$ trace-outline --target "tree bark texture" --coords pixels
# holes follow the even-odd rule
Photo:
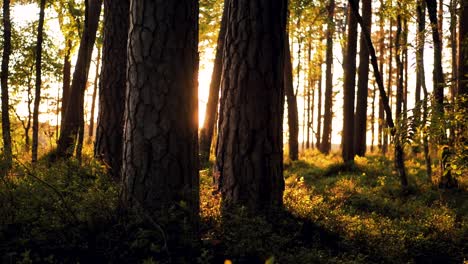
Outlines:
[[[355,92],[356,66],[357,40],[357,23],[356,18],[350,7],[348,9],[348,40],[346,48],[346,55],[344,58],[344,91],[343,114],[342,152],[342,156],[345,163],[352,162],[354,159],[354,148],[353,144],[354,136],[354,114]],[[359,6],[359,0],[355,0],[356,5]]]
[[[333,55],[333,47],[334,23],[335,4],[335,0],[330,0],[328,8],[328,19],[327,23],[326,44],[326,61],[325,84],[325,91],[323,129],[322,138],[320,147],[320,151],[327,154],[330,152],[331,148],[332,119],[333,119]]]
[[[250,211],[261,210],[267,210],[273,207],[281,206],[284,187],[283,168],[282,161],[283,157],[282,130],[284,95],[284,53],[287,0],[274,1],[266,0],[229,0],[227,5],[229,17],[225,41],[225,49],[223,61],[223,77],[221,83],[221,98],[217,155],[217,164],[220,171],[220,187],[223,199],[223,207],[227,208],[238,205],[245,205]]]
[[[214,128],[216,125],[216,119],[218,110],[219,102],[219,96],[221,77],[223,60],[224,40],[226,31],[227,15],[227,8],[224,8],[222,17],[221,21],[221,25],[218,37],[217,46],[213,70],[210,84],[208,100],[205,113],[205,119],[202,127],[200,133],[200,149],[200,159],[201,165],[209,161],[210,155],[211,145],[213,141],[213,136]]]
[[[365,38],[361,33],[360,42],[360,63],[358,73],[358,84],[356,108],[354,130],[354,151],[357,156],[365,156],[366,150],[367,115],[367,109],[369,74],[369,52]],[[371,32],[372,20],[372,0],[362,0],[362,9],[364,26]]]
[[[102,160],[108,166],[110,175],[116,179],[120,178],[120,174],[122,159],[123,133],[126,83],[127,49],[127,43],[129,24],[129,14],[130,0],[104,0],[104,33],[102,61],[101,71],[99,85],[99,107],[95,146],[95,156]]]
[[[2,128],[3,150],[4,161],[7,169],[10,169],[12,165],[12,144],[11,137],[9,111],[9,90],[8,86],[9,68],[9,64],[11,52],[11,31],[10,8],[10,0],[3,0],[3,50],[1,70],[1,96],[2,106],[1,104],[2,112]]]
[[[33,124],[32,131],[33,129],[32,144],[32,163],[36,162],[38,158],[38,143],[39,121],[39,107],[41,99],[41,89],[42,81],[41,77],[42,67],[42,51],[43,35],[44,21],[45,13],[44,15],[46,0],[40,0],[40,7],[39,20],[37,32],[36,60],[35,64],[36,70],[35,93],[34,105],[33,120]]]
[[[84,107],[84,97],[91,59],[92,53],[97,31],[102,3],[102,0],[87,0],[86,2],[85,19],[85,25],[84,30],[80,44],[77,61],[75,68],[66,110],[60,136],[58,141],[57,154],[58,157],[62,156],[69,157],[73,155],[75,145],[84,123],[83,109]]]
[[[297,100],[296,96],[294,92],[292,70],[292,65],[289,41],[288,34],[286,34],[285,41],[284,83],[286,97],[287,101],[288,111],[288,119],[289,137],[288,141],[289,145],[289,158],[293,161],[298,159],[299,146],[298,141],[299,128]]]
[[[172,210],[184,214],[177,220],[168,219],[168,246],[173,258],[172,263],[189,263],[180,259],[175,253],[188,250],[186,255],[194,257],[194,251],[191,247],[198,239],[199,198],[198,149],[198,87],[197,83],[198,71],[198,1],[192,0],[169,1],[165,0],[131,0],[128,41],[127,88],[125,101],[122,174],[123,180],[123,200],[126,207],[139,208],[152,216],[162,216],[166,219]]]

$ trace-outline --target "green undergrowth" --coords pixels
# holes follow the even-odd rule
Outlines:
[[[194,245],[201,253],[189,263],[226,263],[279,263],[461,263],[468,258],[468,198],[466,184],[455,190],[440,190],[425,177],[423,162],[416,159],[406,161],[410,187],[402,192],[391,161],[383,157],[371,155],[367,158],[357,158],[354,166],[343,165],[336,154],[326,156],[309,150],[298,161],[285,163],[285,178],[284,209],[264,215],[253,215],[240,207],[233,213],[222,213],[220,209],[220,194],[214,190],[210,169],[200,171],[200,228],[201,244]],[[12,173],[0,181],[0,263],[170,263],[175,261],[166,242],[173,232],[165,223],[177,220],[179,216],[176,212],[157,217],[140,212],[124,212],[119,206],[120,186],[108,177],[104,167],[90,158],[85,158],[80,165],[77,161],[57,162],[50,166],[45,159],[34,167],[16,162]]]

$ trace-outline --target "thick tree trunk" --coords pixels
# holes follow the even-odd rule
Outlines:
[[[91,105],[91,109],[89,121],[89,129],[88,134],[89,142],[91,142],[94,135],[94,127],[95,121],[94,123],[96,100],[98,88],[98,82],[100,78],[99,76],[100,76],[99,72],[101,60],[101,50],[99,47],[97,50],[95,77],[93,85],[93,91]]]
[[[366,150],[367,115],[369,71],[369,51],[363,34],[361,34],[360,43],[360,63],[358,73],[358,84],[356,108],[354,134],[354,151],[357,156],[365,156]],[[372,19],[372,0],[362,0],[362,9],[364,26],[368,28],[369,32],[371,31]]]
[[[39,108],[41,97],[41,89],[42,81],[41,77],[42,67],[42,50],[43,36],[44,18],[45,14],[44,13],[46,1],[45,0],[41,0],[40,5],[39,22],[37,32],[36,60],[35,64],[36,68],[35,94],[34,105],[33,119],[33,123],[32,152],[32,163],[36,162],[38,158],[38,141],[39,119]]]
[[[345,163],[353,162],[355,153],[353,141],[354,139],[354,114],[355,92],[356,66],[357,40],[358,33],[357,32],[357,25],[356,16],[352,13],[352,9],[348,7],[348,40],[346,50],[346,55],[344,58],[344,92],[343,115],[342,152],[342,156]],[[354,1],[358,7],[359,5],[359,0]]]
[[[99,85],[99,109],[95,145],[95,156],[102,160],[108,166],[110,175],[116,179],[120,178],[120,174],[122,159],[123,131],[123,121],[125,101],[127,53],[127,41],[129,25],[129,16],[130,0],[104,0],[104,35],[102,61],[101,71]]]
[[[463,2],[462,0],[461,5],[462,9],[460,13],[459,30],[459,38],[458,55],[459,53],[458,62],[459,62],[458,67],[458,78],[459,76],[458,83],[458,95],[468,95],[468,47],[468,3]]]
[[[299,132],[298,115],[297,101],[293,86],[292,65],[290,50],[288,34],[286,34],[285,41],[285,53],[284,76],[284,84],[286,97],[287,101],[288,111],[288,117],[289,139],[288,141],[289,145],[289,158],[293,161],[298,160],[298,136]]]
[[[333,119],[333,56],[333,45],[334,23],[335,4],[335,0],[330,0],[328,8],[328,18],[326,38],[326,59],[325,88],[324,117],[323,125],[324,124],[322,137],[320,151],[327,154],[330,152],[331,148],[332,119]]]
[[[221,21],[221,25],[219,33],[217,42],[217,46],[213,70],[211,80],[209,91],[209,95],[205,113],[205,119],[202,127],[200,133],[199,141],[200,147],[200,161],[202,165],[208,162],[210,157],[211,144],[213,141],[213,132],[216,125],[216,119],[218,110],[219,100],[219,94],[221,77],[223,60],[224,40],[226,31],[227,15],[227,8],[224,8],[222,17]]]
[[[284,185],[283,170],[282,123],[284,95],[283,75],[284,71],[284,52],[287,0],[274,1],[268,0],[229,0],[229,18],[225,41],[225,50],[223,64],[223,77],[221,83],[221,100],[217,154],[217,162],[220,173],[220,187],[225,208],[238,205],[245,205],[249,211],[265,210],[282,205]]]
[[[70,88],[70,92],[66,110],[57,147],[57,157],[69,157],[73,155],[74,147],[79,136],[82,125],[84,122],[83,112],[84,104],[84,97],[89,70],[93,47],[95,42],[101,8],[102,4],[102,0],[87,0],[86,2],[85,26],[80,45],[72,83]]]
[[[10,8],[10,0],[3,0],[3,50],[1,70],[1,94],[2,124],[3,152],[3,157],[7,170],[12,167],[12,146],[10,126],[9,109],[9,91],[8,86],[9,68],[9,64],[11,52],[11,31]]]
[[[170,220],[165,229],[172,230],[167,238],[168,247],[171,254],[172,263],[189,263],[196,253],[192,246],[198,240],[199,204],[198,143],[198,103],[197,99],[198,47],[198,1],[194,0],[173,1],[161,0],[131,0],[128,41],[127,90],[125,101],[122,174],[123,180],[123,202],[128,207],[139,209],[153,217],[161,216]],[[184,259],[176,254],[185,251],[190,259]],[[179,215],[177,221],[167,215],[171,213]]]

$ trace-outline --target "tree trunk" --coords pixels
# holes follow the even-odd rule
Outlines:
[[[393,79],[393,42],[394,38],[393,29],[393,19],[390,18],[389,42],[389,48],[388,65],[388,69],[387,92],[389,99],[389,106],[391,111],[392,109],[392,101],[393,95],[392,97],[393,91],[392,87]],[[384,130],[383,137],[383,141],[382,152],[385,156],[387,152],[388,151],[389,139],[389,134],[387,130]]]
[[[319,71],[317,91],[317,97],[318,95],[317,102],[317,115],[316,136],[316,143],[315,143],[317,150],[320,146],[321,134],[322,127],[321,129],[322,122],[321,124],[322,110],[322,78],[323,80],[322,71],[322,65],[323,60],[321,54],[319,57]]]
[[[468,95],[468,47],[468,4],[461,0],[461,7],[462,9],[460,13],[459,30],[458,63],[459,61],[458,68],[458,78],[459,76],[457,87],[458,85],[458,91],[457,95]]]
[[[325,92],[324,113],[323,130],[320,151],[323,153],[328,154],[331,149],[331,136],[332,130],[333,108],[333,45],[334,23],[335,4],[335,0],[330,0],[328,8],[328,19],[327,23],[326,44],[326,61]]]
[[[64,59],[63,72],[62,98],[61,109],[61,123],[60,127],[62,128],[64,126],[65,114],[68,104],[70,94],[71,74],[71,50],[73,45],[71,40],[67,40],[66,43],[66,47]]]
[[[2,127],[3,149],[3,157],[5,164],[6,169],[9,170],[12,166],[12,147],[10,122],[9,113],[9,90],[8,86],[9,68],[9,64],[11,52],[11,31],[10,8],[10,0],[3,0],[3,50],[1,70],[1,96],[2,106],[1,104],[2,112]],[[7,172],[2,172],[3,174]]]
[[[351,8],[348,8],[348,40],[346,50],[346,55],[344,58],[344,91],[343,114],[342,153],[342,156],[345,163],[353,162],[355,153],[353,144],[354,136],[354,113],[355,91],[356,67],[357,37],[357,23],[355,15],[352,12]],[[354,1],[358,7],[359,5],[359,0]]]
[[[378,62],[373,44],[371,38],[370,33],[364,25],[364,23],[358,11],[359,6],[358,5],[357,0],[349,0],[350,6],[351,4],[351,9],[357,21],[361,26],[362,34],[364,34],[367,43],[371,58],[371,64],[372,64],[375,77],[383,103],[386,115],[387,124],[391,131],[392,135],[396,134],[395,133],[395,128],[389,103],[389,100],[385,91],[381,73],[379,72]],[[396,139],[395,144],[395,153],[398,155],[395,155],[395,166],[398,172],[403,189],[406,190],[408,184],[405,169],[403,155],[403,148],[400,141]]]
[[[450,88],[451,88],[451,101],[454,103],[457,92],[457,86],[458,74],[457,76],[458,66],[457,55],[458,51],[457,42],[457,6],[458,0],[450,0],[450,14],[451,18],[450,25],[450,33],[451,31],[450,40],[451,52],[452,74],[452,80]]]
[[[161,216],[170,221],[165,228],[170,230],[167,242],[173,263],[189,263],[196,253],[192,245],[198,241],[199,203],[198,144],[198,92],[197,84],[198,62],[198,0],[173,1],[161,0],[146,0],[140,1],[132,0],[130,6],[129,33],[128,37],[127,90],[125,101],[122,174],[123,180],[123,202],[128,207],[139,209],[153,217]],[[178,256],[179,252],[187,252],[188,259]],[[179,216],[174,220],[174,214]],[[168,218],[169,213],[173,214]]]
[[[380,10],[381,15],[379,17],[379,29],[380,27],[379,36],[379,67],[382,73],[384,72],[384,67],[386,50],[385,45],[385,18],[383,14],[384,8],[384,1],[380,0],[381,9]],[[383,154],[383,145],[385,133],[385,123],[384,108],[381,96],[379,98],[379,102],[378,123],[378,148]]]
[[[416,71],[417,75],[416,90],[416,96],[415,100],[417,105],[415,109],[416,111],[415,115],[417,120],[421,120],[421,128],[426,126],[428,112],[428,93],[425,80],[424,58],[425,28],[425,4],[424,0],[418,0],[417,11],[418,28],[416,58],[416,63],[417,67]],[[432,162],[430,156],[429,150],[428,133],[424,128],[422,136],[424,156],[425,160],[426,170],[427,177],[430,183],[432,180]],[[424,96],[423,102],[420,97],[421,89],[422,88]],[[421,105],[423,110],[422,121],[421,118]]]
[[[375,82],[374,84],[374,88],[372,91],[371,115],[371,143],[370,150],[372,154],[374,151],[375,133],[375,107],[376,95]]]
[[[94,133],[94,123],[95,111],[97,92],[98,88],[99,74],[100,76],[99,71],[101,60],[101,50],[99,47],[97,50],[95,77],[93,85],[93,91],[91,105],[91,109],[89,123],[89,128],[88,135],[89,141],[91,144]]]
[[[310,149],[310,140],[311,126],[313,123],[313,117],[312,119],[314,108],[314,103],[315,89],[313,88],[314,84],[312,73],[312,50],[311,43],[309,40],[308,45],[308,50],[307,58],[308,64],[308,84],[304,88],[304,110],[303,117],[304,115],[303,121],[305,130],[303,130],[304,135],[302,136],[307,139],[305,140],[306,144],[306,149]],[[312,90],[312,95],[311,93]]]
[[[361,34],[360,43],[360,62],[358,74],[358,86],[356,107],[354,137],[354,150],[355,154],[362,157],[365,156],[366,150],[367,115],[367,109],[369,74],[369,51],[363,34]],[[371,32],[372,18],[372,0],[363,0],[362,5],[363,21],[366,28]]]
[[[222,69],[223,60],[224,40],[226,31],[227,15],[227,8],[224,8],[222,17],[221,21],[221,25],[219,33],[217,42],[217,46],[213,70],[211,80],[209,91],[209,95],[205,113],[205,119],[202,127],[200,133],[200,160],[201,164],[205,164],[209,161],[210,155],[211,144],[213,141],[213,132],[216,125],[216,119],[218,110],[219,100],[219,93]]]
[[[298,160],[298,135],[299,131],[298,118],[298,114],[297,101],[293,86],[292,66],[288,34],[286,34],[285,41],[285,53],[284,76],[284,83],[288,109],[288,116],[289,138],[289,158],[293,161]]]
[[[43,36],[44,18],[45,14],[44,13],[46,1],[45,0],[41,0],[40,5],[39,22],[37,32],[36,60],[35,64],[36,68],[35,96],[34,103],[33,121],[32,154],[32,162],[35,163],[38,158],[38,141],[39,119],[39,108],[41,97],[41,87],[42,81],[41,77],[42,67],[42,50]]]
[[[217,162],[220,173],[220,187],[222,195],[223,206],[227,208],[238,205],[245,205],[250,212],[267,210],[273,207],[282,206],[282,201],[284,186],[283,171],[282,122],[284,95],[283,75],[284,71],[284,50],[287,1],[283,0],[274,1],[266,0],[229,0],[228,10],[230,19],[228,23],[225,41],[225,50],[223,64],[223,77],[221,83],[221,100],[217,154]]]
[[[84,97],[89,70],[93,47],[95,42],[101,8],[102,4],[102,0],[86,0],[85,21],[85,26],[80,45],[72,83],[70,88],[70,92],[66,110],[57,147],[57,157],[69,157],[73,155],[75,145],[80,133],[80,129],[82,129],[83,120]]]
[[[102,61],[101,72],[99,84],[99,109],[95,145],[95,156],[102,160],[108,166],[110,175],[116,179],[120,178],[122,158],[123,130],[126,82],[127,48],[127,41],[129,25],[129,14],[130,0],[104,0],[104,35]]]

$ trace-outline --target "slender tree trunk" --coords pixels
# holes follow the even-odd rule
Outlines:
[[[217,46],[213,70],[211,80],[209,91],[209,95],[205,113],[205,119],[202,127],[200,133],[200,148],[200,160],[201,164],[205,164],[209,161],[210,155],[211,144],[213,141],[213,131],[216,125],[216,119],[218,110],[219,100],[219,93],[222,69],[223,59],[222,61],[224,46],[224,40],[226,31],[227,15],[227,8],[224,8],[222,17],[221,21],[221,25],[219,33],[217,42]],[[226,0],[224,1],[226,4]]]
[[[403,102],[403,120],[405,124],[407,123],[408,111],[408,32],[409,34],[408,26],[408,22],[406,19],[403,21],[402,42],[402,47],[403,69],[404,71],[403,76],[404,82],[403,89],[404,87]]]
[[[308,93],[307,108],[307,139],[306,148],[313,148],[314,146],[313,142],[314,124],[315,104],[316,85],[320,84],[319,80],[315,81],[313,85],[309,87]],[[317,77],[318,78],[321,76]]]
[[[383,74],[384,72],[384,67],[386,51],[385,44],[385,18],[383,14],[384,8],[384,1],[380,0],[381,10],[380,8],[379,25],[379,67]],[[385,134],[385,119],[383,102],[381,97],[379,97],[379,102],[378,125],[378,148],[383,154],[383,145]]]
[[[451,52],[452,58],[451,56],[452,70],[452,80],[450,88],[451,88],[451,101],[454,103],[457,92],[457,87],[458,73],[457,75],[458,68],[457,53],[458,55],[457,38],[457,22],[458,24],[457,15],[457,6],[458,0],[450,0],[450,14],[451,18],[450,25],[450,33],[451,31],[450,40]]]
[[[284,53],[287,1],[283,0],[274,1],[266,0],[229,0],[229,18],[225,41],[225,49],[223,65],[222,91],[219,124],[219,132],[217,152],[217,163],[220,170],[220,187],[225,208],[237,205],[245,205],[250,212],[261,211],[282,205],[284,185],[282,161],[283,157],[282,122],[284,94],[283,74],[284,70]]]
[[[165,227],[172,231],[167,238],[167,245],[171,255],[171,263],[189,263],[196,255],[193,245],[198,243],[199,203],[198,144],[198,103],[197,99],[198,47],[198,1],[194,0],[177,1],[157,0],[131,0],[128,41],[127,91],[125,100],[124,129],[123,137],[124,143],[122,168],[123,186],[123,200],[126,206],[142,210],[152,217],[161,216],[169,222]],[[167,216],[171,213],[181,214],[176,221]],[[186,258],[180,256],[179,252],[187,252]]]
[[[92,139],[94,135],[94,124],[95,110],[97,93],[98,87],[100,63],[101,61],[101,50],[99,47],[97,51],[96,64],[96,71],[93,87],[93,91],[91,105],[91,109],[89,123],[89,130],[88,132],[89,142],[92,142]]]
[[[388,98],[385,91],[381,73],[380,72],[378,66],[378,62],[373,44],[371,39],[370,32],[365,28],[363,20],[358,11],[359,6],[358,5],[357,0],[349,0],[350,6],[351,4],[351,9],[357,21],[361,26],[362,34],[364,34],[367,43],[371,58],[371,64],[372,64],[375,77],[383,103],[387,118],[387,124],[391,130],[393,136],[395,133],[395,126],[393,120]],[[404,190],[407,188],[408,183],[406,174],[405,169],[403,155],[403,148],[401,142],[398,140],[396,140],[395,145],[395,166],[398,172],[400,178],[401,184]]]
[[[285,43],[285,55],[284,78],[285,92],[287,101],[288,109],[288,116],[289,138],[288,142],[289,144],[289,158],[293,161],[298,160],[298,134],[299,130],[298,119],[298,114],[297,101],[296,96],[294,92],[292,72],[292,66],[288,34],[286,34]]]
[[[11,31],[10,8],[10,0],[3,0],[3,50],[1,70],[1,80],[2,122],[3,153],[4,160],[6,169],[9,170],[12,166],[12,146],[10,126],[9,107],[9,90],[8,86],[9,68],[9,64],[11,52]]]
[[[374,83],[374,88],[372,92],[372,103],[371,108],[372,106],[371,119],[371,145],[370,150],[372,154],[374,151],[375,133],[375,110],[376,92],[375,85]]]
[[[95,156],[102,160],[108,166],[110,175],[115,179],[119,179],[121,170],[122,156],[124,116],[127,62],[127,41],[129,25],[129,16],[130,0],[104,0],[104,36],[102,56],[102,64],[99,85],[99,110],[96,134],[95,147]]]
[[[416,52],[417,74],[416,92],[416,96],[415,100],[417,105],[416,110],[416,117],[419,121],[421,114],[421,105],[423,113],[421,123],[421,127],[426,127],[427,118],[428,112],[428,93],[425,80],[424,60],[425,26],[425,4],[424,0],[418,0],[417,10],[418,30],[418,35],[417,39],[418,43]],[[423,147],[426,170],[427,177],[430,183],[432,180],[432,163],[429,151],[428,133],[427,133],[426,129],[423,129],[422,137],[423,143]],[[421,101],[420,95],[421,87],[424,95],[423,101]]]
[[[392,108],[392,97],[393,91],[392,87],[393,77],[393,51],[394,47],[393,41],[394,37],[393,30],[393,21],[394,20],[390,19],[389,43],[388,69],[387,90],[387,92],[389,99],[389,103],[390,111]],[[383,137],[383,141],[382,152],[385,156],[388,150],[389,139],[389,135],[388,131],[384,129]]]
[[[319,74],[319,78],[317,90],[318,97],[317,100],[317,116],[316,135],[316,143],[315,143],[317,150],[320,146],[321,134],[322,127],[321,129],[322,121],[321,123],[322,113],[322,78],[323,80],[322,71],[322,62],[323,60],[321,55],[320,57]]]
[[[306,118],[305,117],[304,122],[306,129],[306,149],[310,149],[310,141],[311,125],[313,121],[312,117],[311,119],[311,114],[313,117],[313,104],[315,92],[314,87],[313,89],[314,83],[312,73],[312,58],[311,54],[313,53],[311,51],[312,49],[310,41],[308,44],[308,80],[308,84],[305,88],[304,95],[304,115]],[[312,90],[312,95],[311,93]]]
[[[357,156],[365,156],[366,150],[367,114],[369,71],[369,53],[366,42],[363,35],[361,33],[360,44],[360,62],[358,74],[359,75],[358,82],[356,109],[354,129],[354,151]],[[364,25],[368,28],[369,32],[371,31],[372,19],[372,0],[362,0],[362,13],[364,14],[363,19]]]
[[[325,81],[326,85],[325,90],[324,115],[324,125],[321,144],[320,151],[327,154],[330,152],[331,148],[332,119],[333,119],[333,56],[333,45],[334,23],[335,4],[335,0],[330,0],[328,8],[328,19],[327,23],[326,44],[326,72]]]
[[[344,92],[343,115],[342,152],[342,156],[345,163],[353,162],[355,153],[353,144],[354,134],[354,113],[355,91],[356,65],[357,41],[357,23],[355,15],[352,13],[352,9],[348,7],[348,40],[346,50],[346,55],[344,58]],[[358,7],[359,5],[359,0],[354,1]]]
[[[57,147],[57,157],[69,157],[73,155],[74,150],[74,146],[77,142],[81,130],[84,122],[83,112],[84,104],[84,97],[89,70],[93,47],[95,42],[100,13],[102,4],[102,0],[87,0],[86,2],[85,19],[85,26],[81,41],[76,65],[72,83],[70,89],[69,99],[66,110]]]
[[[65,114],[68,104],[70,94],[71,74],[71,61],[70,56],[71,58],[72,41],[67,39],[66,44],[66,49],[64,58],[63,75],[62,95],[61,112],[61,123],[60,127],[62,128],[64,126]],[[57,136],[59,136],[58,133]]]

